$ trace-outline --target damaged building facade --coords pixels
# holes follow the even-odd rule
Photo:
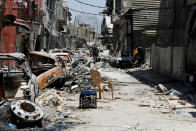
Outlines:
[[[69,30],[70,28],[70,46],[71,50],[73,48],[75,49],[77,47],[82,47],[84,46],[80,44],[85,43],[90,43],[88,44],[95,42],[97,37],[96,37],[97,35],[94,28],[91,27],[90,24],[79,24],[78,26],[74,25],[70,25]],[[71,46],[71,42],[73,42],[72,44]]]
[[[196,71],[195,67],[196,63],[195,59],[195,40],[194,35],[195,31],[195,0],[152,0],[111,0],[107,0],[106,3],[107,8],[105,11],[106,14],[111,17],[112,22],[113,26],[113,43],[115,51],[122,51],[127,50],[132,52],[134,48],[141,47],[145,48],[145,61],[153,67],[151,68],[155,71],[180,80],[185,80],[187,75],[187,74],[191,74]]]
[[[101,25],[101,37],[100,38],[102,42],[102,45],[107,46],[109,48],[113,45],[111,45],[113,42],[113,38],[112,40],[113,36],[113,24],[111,22],[111,18],[109,16],[105,16],[105,14]]]
[[[107,0],[106,3],[107,9],[104,10],[104,13],[111,17],[111,22],[113,25],[113,46],[114,52],[123,51],[130,51],[132,48],[132,32],[131,34],[132,28],[132,16],[130,13],[131,5],[131,1],[127,0],[122,1],[120,0]]]
[[[66,1],[62,0],[58,1],[54,0],[26,0],[22,1],[18,0],[8,0],[4,1],[0,0],[2,4],[4,2],[4,11],[2,6],[1,14],[3,14],[0,18],[4,17],[1,22],[2,22],[1,37],[1,52],[4,53],[18,52],[25,53],[28,51],[40,50],[44,50],[48,51],[50,49],[61,46],[65,47],[66,40],[68,39],[67,30],[71,15],[66,5]]]
[[[68,8],[67,4],[65,0],[60,0],[56,2],[57,7],[56,8],[57,24],[58,38],[59,36],[58,40],[59,46],[57,47],[63,48],[61,47],[65,48],[67,47],[69,43],[70,31],[69,27],[71,19],[71,15],[72,16]],[[60,6],[61,5],[63,6]]]

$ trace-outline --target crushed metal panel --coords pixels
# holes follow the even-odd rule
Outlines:
[[[39,52],[33,51],[35,52],[30,52],[30,57],[29,59],[31,68],[34,74],[38,76],[39,75],[50,69],[55,67],[55,65],[56,67],[55,62],[56,64],[55,59],[51,58],[46,52]]]
[[[50,57],[56,60],[59,56],[64,62],[68,63],[72,63],[72,59],[69,53],[50,53]]]
[[[0,53],[0,59],[4,59],[7,60],[9,56],[10,57],[12,57],[8,59],[14,58],[12,59],[16,59],[20,61],[25,61],[25,55],[21,53]]]
[[[64,78],[65,77],[64,73],[62,69],[62,67],[58,66],[56,67],[51,69],[43,73],[37,77],[38,81],[39,88],[45,88],[47,87],[56,81],[61,78]]]
[[[34,52],[29,52],[29,54],[34,55],[36,55],[46,57],[51,59],[47,53],[48,52],[40,51],[32,51]]]

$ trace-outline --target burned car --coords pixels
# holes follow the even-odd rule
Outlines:
[[[56,59],[57,57],[61,57],[63,60],[66,66],[68,65],[72,65],[70,64],[74,61],[72,61],[72,57],[74,57],[73,53],[70,51],[63,49],[53,49],[49,51],[49,56],[52,58]]]
[[[53,58],[49,56],[50,55],[45,52],[41,51],[40,52],[34,51],[35,52],[30,52],[30,60],[32,71],[36,74],[38,81],[38,87],[41,88],[45,88],[51,86],[62,87],[64,84],[66,77],[66,70],[64,62],[62,58],[57,56],[58,57]]]
[[[55,59],[55,61],[57,57],[61,57],[65,65],[65,66],[71,64],[72,63],[72,59],[69,53],[50,53],[50,57]]]
[[[56,66],[55,62],[56,63],[55,59],[50,58],[48,54],[46,52],[42,51],[32,51],[34,52],[30,52],[29,55],[29,60],[30,66],[32,70],[33,73],[37,76],[55,67],[56,67]]]
[[[66,76],[65,74],[67,81],[70,77],[70,70],[72,67],[72,61],[73,63],[70,53],[58,52],[53,53],[53,52],[49,54],[50,57],[54,59],[55,59],[55,60],[57,64],[60,57],[62,60],[62,62],[64,65]]]
[[[0,53],[0,107],[0,113],[1,111],[0,117],[2,122],[6,122],[8,121],[13,124],[18,126],[16,127],[19,128],[25,125],[29,125],[29,123],[32,123],[32,125],[36,125],[38,123],[40,126],[40,122],[43,117],[43,112],[40,106],[34,103],[35,102],[35,98],[37,97],[39,93],[38,82],[37,78],[33,73],[32,75],[31,69],[27,60],[24,54],[20,53]]]
[[[21,98],[32,101],[36,100],[35,99],[38,95],[39,91],[38,86],[38,82],[36,77],[33,73],[32,75],[31,69],[26,58],[24,54],[18,53],[0,53],[0,96],[0,100],[6,99]]]

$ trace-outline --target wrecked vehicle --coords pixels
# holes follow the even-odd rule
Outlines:
[[[0,53],[0,96],[0,100],[7,99],[12,99],[16,97],[23,97],[24,99],[28,99],[32,101],[36,100],[35,99],[38,95],[39,91],[38,86],[38,82],[36,77],[33,73],[32,75],[31,69],[26,58],[24,54],[18,53],[11,53],[3,54],[5,53]]]
[[[13,124],[18,126],[16,127],[19,128],[20,126],[27,125],[23,123],[34,123],[31,125],[33,125],[41,120],[43,116],[43,112],[40,106],[34,103],[35,99],[38,95],[39,93],[38,82],[36,77],[33,73],[32,75],[31,69],[27,60],[24,54],[18,53],[0,53],[0,107],[0,120],[3,122],[7,122],[9,121],[8,127]]]
[[[117,67],[124,68],[133,66],[132,65],[132,59],[131,52],[127,51],[119,51],[116,55],[111,57],[110,62],[111,65]]]
[[[29,62],[33,73],[37,76],[55,67],[56,67],[55,60],[55,59],[50,58],[48,54],[45,52],[39,51],[41,52],[37,51],[34,51],[32,52],[29,53],[30,58],[29,56]]]
[[[51,86],[62,87],[65,81],[67,73],[66,72],[66,68],[64,62],[62,58],[58,56],[54,58],[50,57],[46,52],[39,52],[33,51],[35,52],[30,52],[30,59],[31,67],[34,73],[37,75],[38,83],[39,88],[45,88],[49,86]]]
[[[38,81],[39,88],[45,88],[51,85],[55,85],[57,87],[62,87],[64,84],[66,76],[65,68],[60,67],[63,66],[61,65],[63,64],[59,65],[41,74],[37,77]]]
[[[67,51],[61,50],[56,50],[58,49],[54,50],[50,50],[49,53],[49,57],[53,58],[53,60],[54,58],[57,63],[57,58],[60,57],[63,61],[65,65],[66,66],[70,66],[71,65],[73,61],[72,60],[71,53]]]
[[[58,63],[60,57],[61,60],[62,58],[62,63],[64,67],[65,73],[65,78],[67,81],[70,77],[70,71],[72,67],[72,62],[73,62],[70,54],[69,53],[57,52],[55,53],[50,53],[50,55],[49,56],[54,59],[55,59],[55,62]],[[60,62],[59,64],[61,64]]]

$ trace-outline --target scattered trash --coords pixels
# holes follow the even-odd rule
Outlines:
[[[130,129],[134,127],[128,126],[123,126],[121,127],[129,129]]]
[[[151,107],[151,104],[147,103],[141,103],[139,104],[138,105],[138,106],[143,107]]]
[[[102,80],[98,81],[92,80],[92,70],[97,72],[99,71],[111,73],[117,69],[111,67],[107,62],[103,61],[98,62],[94,64],[90,58],[86,58],[85,53],[83,55],[77,54],[78,58],[73,61],[69,64],[69,77],[70,78],[66,77],[66,81],[63,81],[63,86],[59,88],[55,83],[53,86],[51,82],[51,88],[47,88],[40,90],[39,96],[36,99],[35,103],[25,100],[19,100],[11,103],[10,115],[12,110],[14,115],[8,117],[13,117],[12,120],[16,117],[21,119],[24,125],[25,121],[31,122],[32,121],[37,121],[41,122],[41,126],[37,125],[29,126],[27,122],[27,125],[31,128],[42,128],[47,131],[52,131],[58,129],[68,129],[70,122],[72,125],[72,120],[78,120],[78,123],[85,123],[79,119],[78,114],[84,111],[91,110],[89,109],[78,109],[78,97],[79,99],[79,108],[95,108],[109,111],[113,109],[112,105],[108,106],[111,101],[105,99],[104,101],[100,100],[97,100],[97,87],[102,90],[100,94],[104,91],[108,91],[110,86],[112,93],[114,88],[111,88],[111,82],[113,86],[114,85],[116,90],[120,90],[122,86],[126,87],[130,85],[128,82],[120,82],[116,79],[112,79],[107,76],[102,76],[98,72],[94,77]],[[178,97],[177,93],[174,89],[168,90],[163,84],[159,84],[154,86],[154,88],[148,89],[141,89],[132,97],[130,97],[130,92],[123,91],[116,94],[115,100],[124,102],[129,101],[133,101],[130,103],[134,103],[138,99],[143,98],[138,104],[138,106],[143,107],[153,107],[153,110],[159,111],[160,113],[167,114],[174,113],[179,115],[180,114],[186,113],[180,109],[187,108],[191,108],[195,106],[188,103],[184,100],[180,100],[181,97]],[[5,125],[13,129],[17,129],[19,123],[14,123],[11,121]],[[2,108],[6,102],[5,100],[0,103],[0,113],[3,112]],[[133,126],[121,126],[124,128],[131,129]],[[120,74],[124,74],[126,71],[119,69]],[[101,107],[97,108],[97,102],[100,102]],[[74,102],[77,106],[72,106]],[[46,112],[46,113],[43,117],[43,112]],[[52,78],[48,78],[48,80],[52,80]],[[41,107],[44,109],[42,113]],[[8,115],[9,113],[7,110],[6,112]]]
[[[51,118],[49,117],[44,117],[44,119],[43,117],[44,121],[51,121]]]
[[[178,103],[180,103],[182,105],[186,105],[186,102],[182,100],[179,100]]]
[[[158,84],[158,87],[162,93],[164,93],[168,91],[168,89],[162,84]]]
[[[185,112],[181,110],[177,110],[176,113],[177,114],[179,115],[180,114],[186,113]]]
[[[6,125],[10,128],[15,129],[17,128],[16,125],[14,125],[10,123],[9,123]]]
[[[69,127],[65,124],[56,124],[55,127],[58,128],[63,129],[67,129]]]
[[[169,96],[169,100],[179,100],[180,98],[176,96]]]

